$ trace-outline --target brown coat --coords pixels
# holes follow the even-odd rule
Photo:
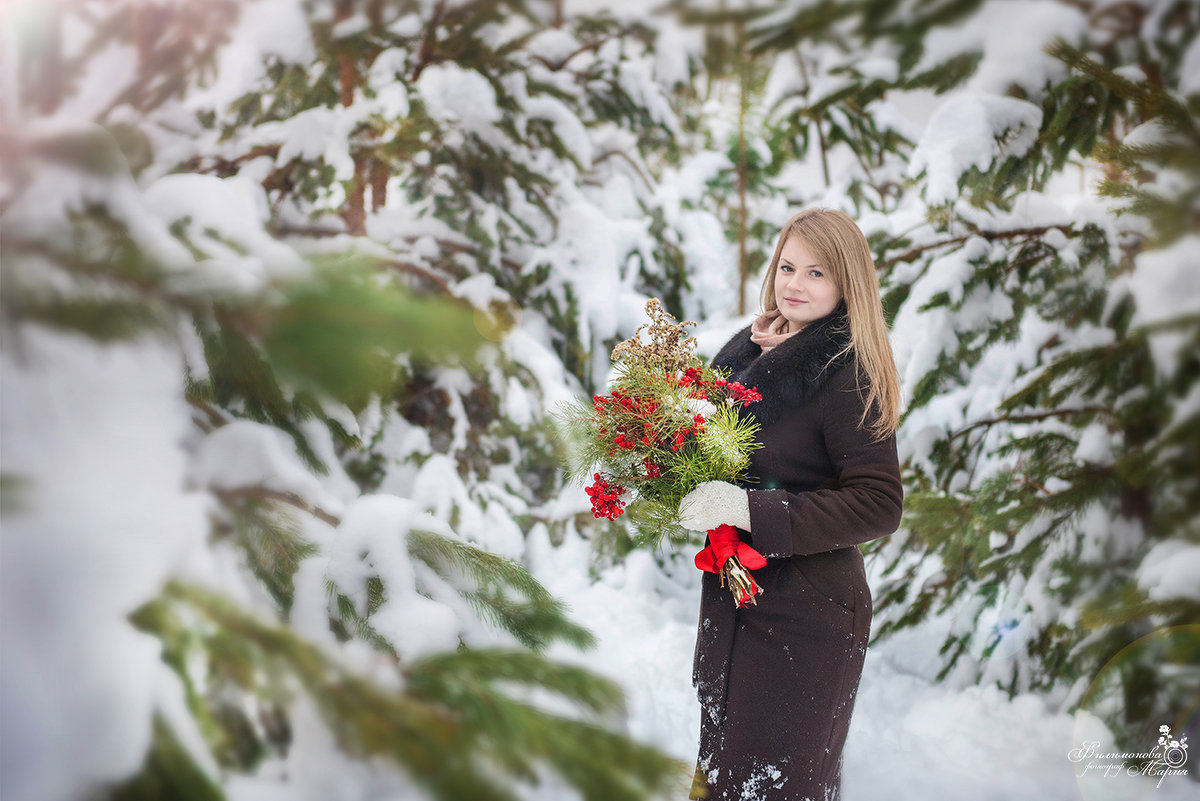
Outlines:
[[[737,379],[758,389],[764,399],[746,409],[759,421],[762,446],[751,459],[749,488],[751,531],[741,536],[767,557],[767,565],[753,574],[764,591],[755,607],[735,611],[731,595],[713,574],[704,573],[693,677],[703,710],[695,798],[787,801],[836,799],[840,792],[841,758],[870,631],[872,601],[858,544],[892,533],[899,526],[903,495],[894,434],[874,443],[869,431],[856,428],[865,401],[856,390],[855,367],[847,357],[821,369],[848,338],[844,303],[764,355],[749,339],[749,327],[735,335],[712,362],[733,370]]]

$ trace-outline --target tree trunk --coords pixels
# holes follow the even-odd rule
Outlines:
[[[365,236],[365,194],[367,179],[367,156],[360,152],[354,152],[353,159],[355,167],[353,180],[347,192],[346,199],[341,212],[348,233],[353,236]],[[358,79],[358,71],[352,50],[343,43],[338,47],[339,101],[345,108],[353,105]],[[338,0],[335,6],[334,23],[335,25],[349,18],[354,5],[354,0]]]
[[[373,212],[378,211],[386,205],[387,191],[387,183],[390,176],[389,165],[384,161],[372,158],[370,166],[371,206]]]
[[[18,55],[18,85],[20,92],[19,108],[34,106],[40,115],[49,116],[57,111],[63,100],[65,81],[62,54],[61,13],[54,12],[35,16],[32,28],[23,36],[13,32],[6,43],[16,47]]]
[[[747,204],[748,174],[746,132],[746,119],[749,101],[748,64],[745,55],[745,32],[743,23],[738,23],[737,28],[739,84],[738,149],[738,161],[737,168],[739,201],[738,222],[739,271],[738,290],[738,315],[745,315],[745,288],[748,275],[747,252]]]

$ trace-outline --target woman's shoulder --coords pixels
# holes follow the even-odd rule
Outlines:
[[[826,383],[826,388],[830,391],[838,393],[854,392],[863,393],[867,392],[869,388],[869,378],[866,373],[852,356],[848,356],[829,365]]]
[[[823,383],[823,401],[826,407],[838,414],[859,416],[870,393],[870,377],[853,356],[829,365],[826,379]]]
[[[856,430],[862,425],[873,430],[880,416],[879,397],[872,399],[870,377],[862,366],[852,359],[847,363],[832,367],[828,380],[825,384],[822,401],[822,416],[826,424]],[[895,440],[894,429],[886,439]]]

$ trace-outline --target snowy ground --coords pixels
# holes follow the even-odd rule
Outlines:
[[[1183,775],[1151,779],[1145,777],[1089,775],[1081,779],[1067,754],[1088,739],[1101,740],[1101,750],[1118,750],[1096,718],[1054,713],[1039,696],[1027,695],[1011,700],[997,688],[970,686],[958,690],[932,682],[930,672],[913,673],[923,654],[934,655],[941,641],[932,625],[874,645],[868,652],[845,753],[843,801],[938,801],[942,799],[1068,801],[1130,801],[1153,798],[1159,801],[1194,801],[1200,794],[1198,785]],[[586,567],[589,544],[576,538],[555,549],[536,537],[530,542],[529,561],[534,574],[590,627],[600,640],[597,648],[585,655],[587,665],[623,683],[629,699],[632,735],[686,761],[694,761],[699,729],[699,709],[690,681],[699,594],[699,575],[691,563],[691,553],[633,553],[625,562],[590,578]],[[684,780],[673,799],[687,797]],[[581,658],[564,651],[553,655],[563,659]]]

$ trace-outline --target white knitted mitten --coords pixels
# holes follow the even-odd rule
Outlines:
[[[723,524],[728,524],[747,531],[750,531],[750,517],[749,500],[747,491],[731,483],[722,481],[708,481],[700,484],[681,501],[679,525],[689,529],[699,531],[707,531]]]

